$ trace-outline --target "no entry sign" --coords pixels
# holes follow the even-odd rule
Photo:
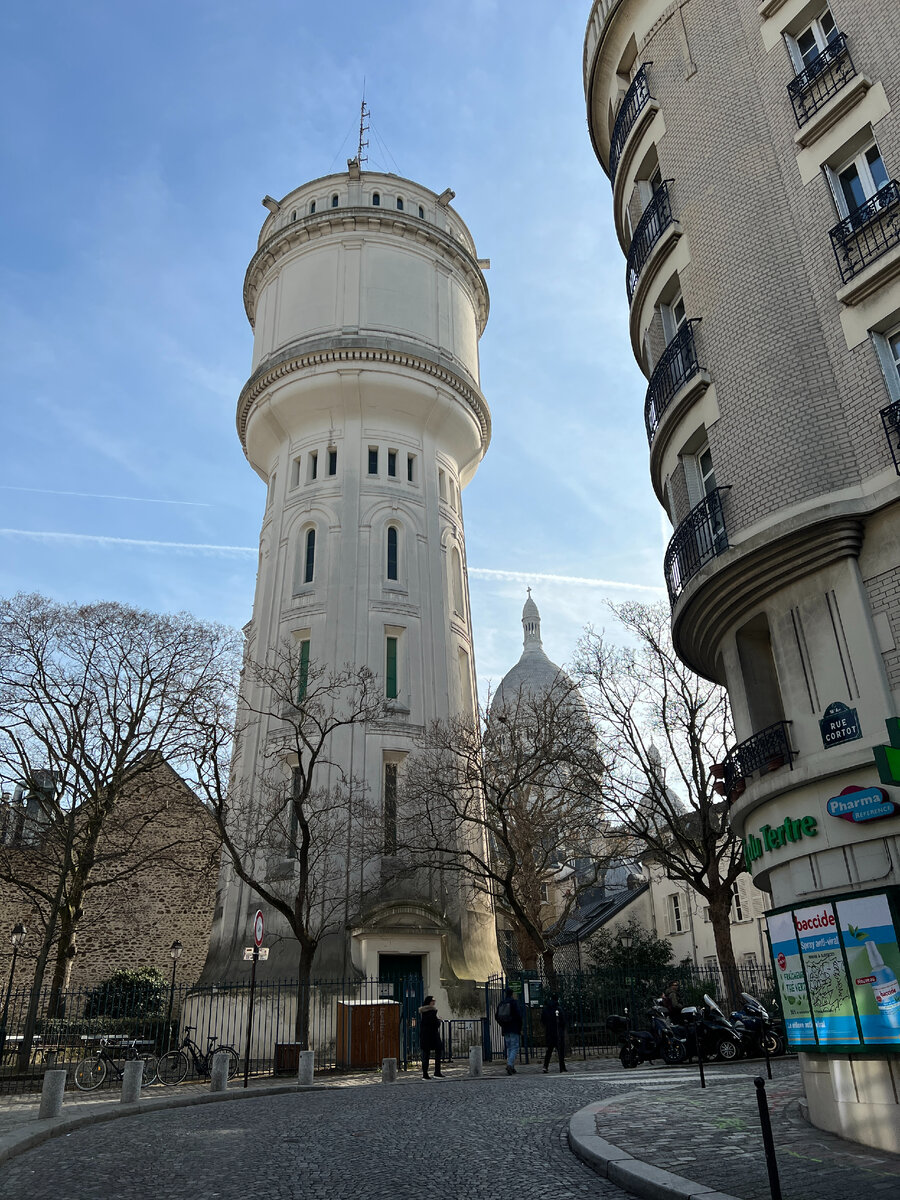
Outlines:
[[[257,947],[261,946],[264,934],[264,920],[262,910],[257,910],[254,918],[253,929],[254,942]]]

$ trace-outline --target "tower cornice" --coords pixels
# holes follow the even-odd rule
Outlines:
[[[300,217],[279,229],[260,246],[249,263],[245,276],[243,293],[245,310],[251,327],[255,327],[255,305],[265,275],[291,250],[317,238],[354,233],[385,232],[431,246],[452,262],[468,281],[476,302],[479,338],[483,333],[489,316],[490,300],[486,281],[476,259],[453,237],[430,222],[403,212],[366,206],[335,208]]]
[[[486,400],[469,375],[458,366],[451,366],[443,356],[433,355],[422,345],[393,338],[378,337],[368,338],[358,335],[329,335],[318,339],[308,339],[284,348],[264,361],[245,384],[238,399],[236,422],[238,435],[246,455],[246,431],[250,413],[256,400],[273,384],[293,374],[319,366],[361,363],[378,363],[406,368],[423,373],[448,386],[466,403],[481,430],[481,452],[486,453],[491,438],[491,416]]]

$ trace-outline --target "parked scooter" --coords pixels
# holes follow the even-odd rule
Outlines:
[[[776,1027],[776,1020],[757,999],[748,993],[742,991],[743,1009],[731,1013],[731,1021],[736,1031],[740,1034],[746,1054],[757,1056],[776,1056],[784,1054],[786,1049],[785,1039]]]
[[[711,996],[704,994],[702,1007],[683,1007],[681,1017],[688,1027],[687,1046],[690,1057],[696,1056],[698,1044],[704,1060],[718,1059],[724,1061],[734,1061],[742,1054],[742,1040],[740,1035]]]
[[[633,1068],[644,1062],[650,1062],[659,1057],[668,1064],[677,1064],[686,1060],[687,1048],[683,1034],[672,1025],[664,1011],[655,1005],[649,1013],[651,1029],[630,1029],[628,1018],[617,1014],[610,1015],[607,1019],[607,1028],[618,1035],[621,1048],[619,1057],[624,1069]]]

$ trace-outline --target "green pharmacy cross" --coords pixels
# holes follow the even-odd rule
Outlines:
[[[887,784],[900,784],[900,718],[888,718],[885,723],[890,741],[888,745],[879,745],[874,747],[873,753],[881,782]]]

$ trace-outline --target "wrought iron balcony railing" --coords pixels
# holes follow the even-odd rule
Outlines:
[[[708,562],[725,552],[729,546],[723,512],[722,494],[730,489],[719,487],[708,492],[679,525],[670,541],[665,554],[664,571],[670,602],[673,606],[692,577]]]
[[[641,112],[651,97],[645,69],[653,64],[648,62],[641,66],[624,97],[615,121],[611,137],[609,164],[610,182],[614,182],[617,168],[625,143]]]
[[[659,186],[653,195],[635,230],[628,253],[626,271],[626,288],[630,305],[641,272],[653,248],[659,241],[663,233],[673,220],[669,187],[672,180],[665,180]]]
[[[700,369],[695,343],[694,326],[700,323],[700,319],[693,319],[685,322],[670,343],[651,374],[646,395],[644,412],[648,441],[651,445],[663,414],[674,397],[681,389]]]
[[[829,233],[843,283],[848,281],[895,246],[900,245],[900,183],[892,179],[866,202],[855,209]]]
[[[765,774],[786,765],[791,768],[796,755],[791,747],[788,728],[790,722],[782,720],[771,725],[752,736],[729,751],[722,765],[722,789],[730,804],[744,791],[743,782],[756,773]]]
[[[896,401],[880,411],[885,433],[897,474],[900,475],[900,401]]]
[[[788,90],[798,127],[802,128],[856,73],[846,42],[846,35],[838,34],[813,61],[788,84]]]

